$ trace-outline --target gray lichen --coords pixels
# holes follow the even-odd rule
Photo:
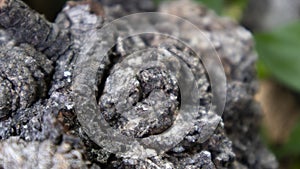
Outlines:
[[[118,0],[93,2],[69,2],[58,16],[55,23],[50,23],[18,0],[0,0],[0,24],[3,29],[0,32],[0,136],[0,168],[32,168],[33,164],[38,168],[178,168],[277,168],[277,163],[273,155],[268,152],[261,142],[258,135],[258,122],[261,112],[253,98],[256,88],[254,65],[256,56],[253,50],[253,41],[250,33],[228,19],[219,17],[206,8],[187,1],[176,1],[161,5],[157,10],[149,0],[127,2]],[[154,57],[163,57],[166,52],[184,61],[195,77],[197,86],[200,91],[198,115],[192,128],[182,141],[169,151],[160,153],[156,156],[143,159],[121,157],[107,151],[93,141],[79,122],[77,117],[82,115],[74,109],[81,106],[76,97],[76,90],[91,98],[86,98],[81,103],[88,103],[93,95],[106,120],[115,129],[128,136],[142,138],[153,135],[157,135],[167,130],[173,125],[180,106],[180,90],[178,78],[180,75],[170,73],[164,66],[147,64],[147,59]],[[227,90],[227,103],[222,118],[216,115],[207,115],[211,98],[211,88],[209,80],[201,61],[190,48],[175,40],[156,35],[135,36],[122,41],[117,41],[121,34],[132,30],[131,24],[125,22],[120,32],[112,34],[100,30],[104,25],[117,18],[131,13],[154,10],[170,13],[186,19],[196,25],[214,45],[222,61],[228,81]],[[173,23],[172,27],[164,24],[153,26],[149,20],[141,22],[156,29],[178,35],[178,29],[184,32],[181,36],[205,55],[211,50],[205,42],[198,42],[195,33],[181,23]],[[103,50],[111,40],[119,42],[108,52]],[[203,135],[210,133],[212,126],[218,125],[217,129],[203,142]],[[94,72],[81,72],[81,67],[91,67]],[[78,83],[86,84],[86,88],[75,88]],[[96,89],[90,93],[89,84],[93,84]],[[151,47],[158,50],[140,50]],[[140,68],[137,74],[133,73],[136,68]],[[172,59],[172,64],[176,65],[177,61]],[[99,67],[93,67],[97,63]],[[137,64],[135,69],[133,63]]]

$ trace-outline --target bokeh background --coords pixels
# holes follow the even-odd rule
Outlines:
[[[282,169],[300,169],[300,74],[300,0],[196,0],[198,3],[203,4],[215,11],[218,15],[231,18],[235,20],[253,33],[256,45],[256,50],[259,57],[256,65],[259,82],[259,92],[255,98],[260,102],[264,112],[261,131],[262,136],[265,142],[277,157]],[[67,0],[23,0],[37,11],[45,15],[49,20],[53,21],[58,13],[63,7]],[[164,0],[154,0],[157,5]]]

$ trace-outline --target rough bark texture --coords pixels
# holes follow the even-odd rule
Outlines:
[[[0,67],[0,139],[0,168],[79,168],[267,168],[277,168],[277,163],[273,155],[263,146],[258,135],[261,110],[253,99],[256,89],[254,66],[255,56],[251,34],[228,19],[221,18],[205,8],[188,1],[177,1],[161,5],[157,10],[149,0],[114,1],[98,0],[100,1],[69,2],[57,18],[55,23],[50,23],[18,0],[0,0]],[[144,160],[127,157],[123,158],[110,153],[92,141],[83,130],[77,119],[78,115],[74,107],[78,106],[74,92],[79,74],[79,82],[88,84],[93,81],[97,83],[97,92],[89,93],[83,88],[75,89],[87,96],[96,95],[101,112],[110,125],[127,136],[144,137],[161,133],[170,127],[174,121],[180,103],[180,99],[177,76],[170,74],[163,66],[147,64],[147,57],[160,57],[168,54],[175,56],[186,63],[195,76],[200,93],[199,115],[193,128],[177,146],[165,153]],[[111,35],[117,40],[122,31],[112,35],[106,32],[99,32],[100,28],[114,19],[133,13],[144,11],[158,11],[170,13],[187,19],[201,29],[213,44],[221,58],[227,78],[227,102],[222,119],[216,130],[205,142],[200,141],[204,131],[219,120],[214,118],[203,120],[204,115],[208,110],[211,97],[210,84],[200,59],[187,47],[175,40],[155,35],[137,36],[118,42],[107,54],[103,49]],[[176,35],[176,28],[184,30],[184,38],[189,40],[190,44],[196,43],[200,52],[209,52],[206,43],[194,41],[196,34],[180,23],[153,26],[150,21],[145,20],[142,23],[155,29],[167,30]],[[100,62],[95,79],[91,79],[90,72],[81,72],[81,67],[93,66],[95,60]],[[135,66],[130,58],[143,61],[143,68],[136,74],[131,73]],[[130,23],[124,23],[124,32],[132,29]],[[142,49],[149,47],[158,49],[135,52],[136,48]],[[171,60],[175,65],[179,61]],[[82,66],[81,63],[90,63]]]

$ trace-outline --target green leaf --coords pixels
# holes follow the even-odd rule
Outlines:
[[[223,14],[226,16],[228,16],[233,19],[237,21],[241,20],[244,10],[247,5],[248,0],[225,0],[225,5],[223,6],[225,6],[223,10]]]
[[[196,1],[204,4],[208,7],[214,10],[217,14],[221,14],[223,9],[224,4],[224,0],[196,0]]]
[[[300,91],[300,41],[300,22],[299,22],[286,26],[268,33],[259,33],[255,34],[256,44],[256,48],[259,55],[260,60],[264,63],[272,75],[276,77],[277,79],[291,88],[295,90]]]

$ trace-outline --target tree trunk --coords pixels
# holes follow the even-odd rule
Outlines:
[[[0,0],[0,95],[0,168],[219,168],[277,168],[276,158],[262,145],[259,136],[259,122],[262,111],[252,97],[256,91],[256,83],[254,65],[256,56],[253,50],[253,41],[250,33],[230,20],[218,17],[211,11],[190,1],[174,1],[163,4],[156,8],[150,0],[114,1],[99,0],[95,1],[68,2],[56,19],[55,23],[50,23],[42,16],[32,10],[19,0]],[[221,107],[212,105],[215,95],[224,91],[216,88],[221,84],[216,84],[209,71],[218,77],[218,65],[207,65],[204,56],[216,55],[220,56],[227,80],[227,93],[224,113],[220,112]],[[112,22],[120,17],[139,12],[155,11],[173,14],[165,18],[152,13],[135,15],[145,17],[137,17],[133,25],[130,18]],[[147,32],[148,29],[168,35],[144,33],[123,38],[135,32],[137,28]],[[201,35],[196,31],[201,31],[205,36]],[[188,26],[191,22],[195,27]]]

